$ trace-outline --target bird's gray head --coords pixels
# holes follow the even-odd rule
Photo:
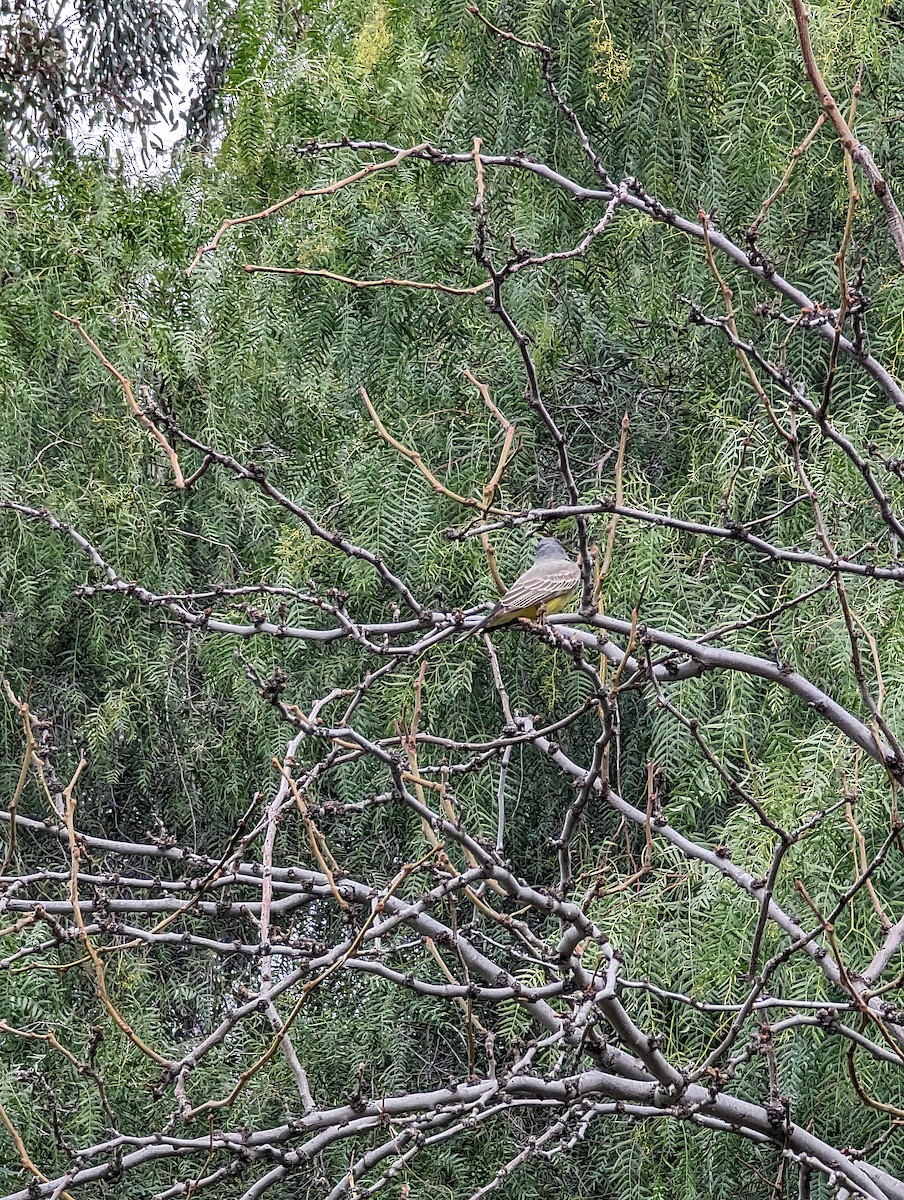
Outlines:
[[[543,537],[538,540],[536,551],[536,559],[563,559],[568,561],[572,561],[571,557],[566,549],[558,539],[551,537]]]

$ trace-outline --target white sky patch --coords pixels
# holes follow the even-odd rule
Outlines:
[[[171,103],[176,120],[175,125],[166,117],[162,117],[138,131],[101,113],[75,112],[69,124],[69,134],[78,154],[107,154],[111,159],[120,157],[130,174],[158,174],[168,169],[173,148],[186,134],[185,116],[193,89],[193,82],[199,74],[204,58],[204,49],[195,52],[185,45],[183,56],[174,62],[176,77]],[[68,41],[79,35],[80,24],[72,0],[65,0],[55,16],[55,21],[66,29]],[[154,89],[151,85],[136,94],[140,99],[151,100]]]

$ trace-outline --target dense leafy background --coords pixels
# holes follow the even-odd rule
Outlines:
[[[285,492],[374,550],[438,609],[468,605],[492,594],[479,543],[448,543],[442,532],[462,516],[379,440],[356,393],[363,382],[389,427],[416,447],[456,490],[478,494],[494,463],[500,434],[460,370],[469,364],[522,434],[504,496],[518,507],[564,499],[550,445],[527,405],[519,357],[479,300],[394,290],[354,292],[327,281],[246,275],[243,262],[324,267],[350,276],[480,282],[473,256],[473,171],[408,164],[326,200],[302,200],[278,218],[231,233],[189,278],[184,269],[221,220],[356,170],[358,154],[306,155],[310,138],[379,138],[401,146],[423,140],[466,152],[477,135],[488,152],[522,148],[575,178],[588,179],[575,141],[541,92],[536,57],[491,38],[462,5],[439,2],[292,4],[253,0],[229,16],[223,140],[212,157],[184,145],[165,174],[143,179],[98,157],[14,163],[2,177],[0,306],[0,497],[46,506],[90,537],[122,574],[159,591],[262,580],[346,588],[361,619],[387,616],[389,599],[373,573],[316,541],[251,490],[214,471],[186,495],[173,490],[154,446],[126,411],[117,385],[54,310],[79,317],[113,362],[203,440],[266,465]],[[250,686],[227,638],[195,635],[121,597],[76,597],[92,571],[71,545],[6,513],[0,528],[0,661],[11,682],[55,723],[63,766],[89,757],[78,810],[82,829],[143,839],[150,830],[215,853],[285,745],[286,732]],[[521,275],[508,289],[512,310],[533,339],[545,397],[567,433],[585,497],[609,494],[621,415],[631,416],[625,502],[719,521],[719,500],[734,470],[733,515],[742,520],[782,507],[797,487],[736,360],[712,332],[688,327],[683,295],[718,313],[722,303],[699,244],[625,213],[582,261]],[[693,216],[703,206],[738,240],[816,117],[785,3],[510,3],[488,13],[498,24],[555,46],[562,89],[584,118],[612,175],[633,174],[665,203]],[[662,851],[643,886],[599,901],[596,916],[624,951],[633,975],[716,999],[737,995],[756,912],[706,872]],[[834,730],[774,686],[715,673],[676,687],[672,696],[783,823],[838,798],[841,768],[853,787],[853,755]],[[507,1181],[505,1196],[718,1197],[771,1194],[749,1165],[774,1176],[776,1154],[665,1122],[638,1128],[606,1121],[573,1153]],[[316,1093],[335,1102],[352,1091],[359,1062],[369,1091],[426,1085],[462,1070],[463,1038],[455,1013],[368,981],[314,1001],[298,1034]],[[692,633],[769,608],[820,580],[805,568],[779,569],[743,549],[621,523],[604,608],[624,618],[642,593],[649,623]],[[679,728],[644,697],[623,705],[622,792],[643,807],[647,762],[665,769],[672,821],[762,871],[768,844]],[[893,180],[901,177],[904,46],[895,9],[862,2],[824,4],[812,14],[817,48],[830,84],[846,105],[860,63],[865,81],[857,128]],[[823,129],[764,226],[763,245],[794,282],[831,303],[848,194],[838,145]],[[109,971],[119,1002],[148,1042],[177,1049],[223,1007],[232,981],[219,963],[176,952],[126,958]],[[4,1038],[0,1097],[48,1173],[56,1153],[46,1088],[53,1088],[65,1136],[78,1145],[102,1135],[105,1120],[90,1084],[68,1075],[44,1044]],[[731,644],[791,660],[845,704],[860,707],[843,626],[829,593]],[[827,1139],[863,1145],[885,1125],[854,1102],[838,1050],[817,1032],[785,1054],[783,1087]],[[492,238],[541,252],[573,246],[596,216],[525,174],[488,173]],[[0,1006],[12,1024],[49,1028],[83,1052],[100,1010],[88,977],[32,969],[0,977]],[[436,652],[426,674],[425,721],[451,737],[483,733],[500,723],[484,657],[468,644]],[[853,262],[864,262],[872,350],[894,371],[904,350],[904,290],[880,212],[866,197],[855,215]],[[547,878],[564,788],[552,769],[527,753],[510,779],[510,858],[527,878]],[[263,675],[280,666],[299,705],[362,672],[361,652],[342,643],[322,650],[256,639],[241,648]],[[851,467],[814,441],[808,459],[841,551],[876,542],[879,560],[892,554]],[[497,640],[516,704],[552,716],[579,700],[581,682],[551,650],[513,634]],[[500,1141],[526,1135],[501,1125],[423,1160],[409,1181],[417,1196],[466,1196],[495,1170]],[[329,829],[334,851],[351,874],[394,865],[419,836],[409,819],[378,812]],[[851,879],[850,831],[839,817],[793,853],[778,888],[793,909],[797,876],[820,902]],[[889,721],[899,716],[904,611],[894,585],[850,584],[853,605],[878,639]],[[123,1127],[152,1127],[169,1109],[150,1095],[146,1062],[111,1033],[98,1054]],[[834,411],[847,428],[900,454],[903,421],[850,365],[841,366]],[[281,1120],[293,1094],[278,1060],[235,1106],[237,1123]],[[652,1014],[677,1062],[699,1058],[713,1029],[664,1003]],[[888,791],[880,771],[859,763],[860,818],[872,845],[887,829]],[[410,673],[380,687],[363,716],[364,732],[382,733],[413,703]],[[775,348],[787,331],[752,315],[769,293],[727,270],[744,332]],[[219,1093],[267,1039],[264,1027],[203,1067],[197,1092]],[[826,348],[801,334],[791,341],[788,365],[817,392],[825,370]],[[15,714],[0,709],[0,793],[14,788],[22,749]],[[776,542],[816,546],[805,505],[771,526]],[[582,837],[584,867],[593,868],[616,820],[591,812]],[[492,832],[494,798],[475,785],[458,796],[473,827]],[[837,936],[852,962],[871,953],[857,907]],[[501,570],[510,579],[531,555],[527,536],[500,536]],[[22,1187],[21,1167],[3,1143],[0,1186]],[[902,877],[893,860],[877,886],[893,909]],[[891,1102],[903,1099],[879,1067],[862,1073]],[[596,736],[591,719],[567,735],[577,756]],[[893,1170],[902,1163],[894,1138],[876,1156]],[[755,1067],[741,1089],[758,1097],[764,1080]],[[27,790],[23,807],[43,816],[38,789]],[[780,986],[814,988],[789,967]],[[349,774],[347,800],[373,781]],[[103,1195],[131,1196],[127,1182],[105,1184]],[[307,853],[293,827],[285,854]],[[514,1006],[503,1039],[523,1032]]]

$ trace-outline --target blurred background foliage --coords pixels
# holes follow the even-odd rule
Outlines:
[[[313,156],[306,143],[347,137],[466,150],[478,135],[488,153],[522,149],[576,179],[592,182],[573,136],[543,95],[535,56],[491,37],[464,5],[443,0],[242,0],[215,8],[135,2],[15,7],[0,34],[7,161],[0,185],[0,497],[48,507],[91,539],[122,574],[158,592],[261,581],[347,590],[357,618],[387,619],[391,601],[373,572],[314,539],[254,491],[213,470],[188,494],[175,491],[155,446],[126,412],[120,389],[55,309],[81,320],[112,361],[198,438],[266,466],[280,488],[385,560],[427,602],[446,610],[489,599],[493,590],[479,545],[443,537],[463,516],[379,439],[356,393],[365,384],[383,420],[457,491],[479,496],[497,456],[501,433],[461,371],[468,365],[519,430],[519,449],[502,486],[508,507],[563,501],[553,450],[526,402],[519,356],[479,299],[389,289],[358,292],[321,279],[247,275],[243,263],[317,267],[361,278],[404,277],[465,285],[482,281],[473,257],[473,170],[412,163],[228,234],[190,277],[184,269],[221,221],[357,170],[363,157],[348,150]],[[216,854],[256,790],[273,787],[270,757],[283,751],[288,732],[253,691],[230,639],[186,630],[122,597],[76,595],[96,574],[71,544],[6,512],[0,522],[0,663],[18,693],[55,724],[61,769],[89,758],[77,809],[82,830],[141,840],[164,831],[183,844]],[[715,334],[688,326],[685,296],[718,314],[722,300],[697,243],[624,212],[583,259],[521,274],[506,288],[513,314],[533,340],[545,398],[566,433],[585,499],[611,494],[621,416],[630,416],[625,502],[715,522],[731,477],[730,516],[744,520],[782,508],[798,487],[737,361]],[[486,13],[498,25],[555,47],[558,79],[615,178],[630,173],[665,204],[693,217],[703,207],[738,242],[816,118],[786,2],[502,0]],[[885,836],[889,800],[884,780],[817,716],[767,682],[714,673],[676,686],[672,697],[779,822],[792,825],[851,786],[871,849]],[[716,1000],[738,997],[756,912],[711,873],[657,848],[654,873],[636,888],[599,899],[595,915],[624,951],[631,975]],[[512,1177],[499,1194],[683,1200],[771,1194],[752,1167],[774,1177],[776,1153],[665,1122],[640,1128],[608,1120],[571,1153]],[[760,561],[745,548],[622,522],[602,600],[608,613],[627,618],[641,593],[647,622],[691,635],[770,608],[820,581],[809,569]],[[359,1063],[372,1090],[423,1086],[462,1072],[464,1040],[455,1012],[360,979],[314,997],[297,1038],[318,1098],[333,1103],[351,1092]],[[811,9],[816,54],[843,108],[864,65],[857,129],[893,182],[904,177],[904,16],[878,0],[831,0]],[[648,762],[663,770],[672,822],[763,872],[770,846],[680,728],[643,696],[622,706],[621,791],[643,808]],[[825,302],[837,303],[836,253],[848,204],[842,157],[833,134],[823,128],[764,224],[761,241],[781,272]],[[214,1020],[249,969],[176,952],[132,955],[110,968],[111,987],[145,1040],[174,1051]],[[69,1077],[46,1045],[4,1038],[0,1097],[50,1173],[56,1119],[76,1145],[98,1138],[106,1122],[90,1082]],[[848,707],[861,709],[843,625],[829,591],[729,644],[794,663]],[[525,173],[491,169],[486,178],[492,240],[542,253],[573,246],[599,215]],[[779,1048],[795,1110],[840,1144],[864,1144],[884,1125],[846,1085],[840,1050],[818,1032]],[[503,723],[483,653],[468,643],[435,650],[426,670],[423,726],[453,737],[488,736]],[[553,836],[569,793],[550,764],[525,749],[509,777],[507,852],[523,876],[553,879]],[[856,213],[850,262],[863,273],[872,351],[894,372],[904,353],[904,286],[879,208],[866,194]],[[32,969],[0,976],[0,1007],[12,1022],[55,1031],[82,1054],[101,1008],[86,977]],[[895,555],[851,465],[813,439],[807,458],[840,551]],[[301,707],[367,669],[361,650],[339,642],[322,648],[256,638],[240,649],[265,677],[278,665]],[[496,638],[514,704],[547,719],[580,702],[583,684],[566,660],[529,638]],[[409,1181],[419,1197],[463,1196],[491,1176],[501,1147],[531,1133],[527,1117],[419,1158]],[[328,827],[335,855],[351,875],[388,879],[421,836],[409,817],[380,808]],[[887,719],[899,728],[904,610],[894,585],[851,582],[852,605],[877,640]],[[839,816],[793,852],[778,891],[792,908],[795,877],[825,905],[853,878],[850,831]],[[845,430],[900,455],[903,420],[850,363],[841,364],[832,411]],[[148,1065],[112,1033],[97,1051],[122,1128],[151,1128],[169,1109],[144,1086]],[[704,1055],[716,1026],[649,997],[636,1003],[679,1063]],[[582,835],[582,869],[630,873],[629,842],[610,811],[590,811]],[[274,1122],[293,1106],[286,1068],[276,1059],[235,1105],[236,1122]],[[358,714],[363,733],[384,735],[412,707],[412,676],[401,672],[379,687]],[[726,266],[742,331],[773,354],[787,329],[753,314],[772,294]],[[219,1094],[268,1038],[263,1024],[207,1062],[192,1079],[198,1094]],[[801,332],[789,342],[789,368],[816,394],[826,371],[825,346]],[[457,802],[475,829],[492,833],[495,797],[487,777],[465,777]],[[0,792],[12,794],[23,750],[16,718],[0,709]],[[770,526],[776,543],[817,548],[809,509],[798,505]],[[172,116],[183,134],[164,168],[129,162]],[[872,953],[859,899],[838,942],[855,965]],[[499,535],[501,572],[510,580],[531,556],[526,533]],[[792,962],[774,985],[820,998],[818,976]],[[354,801],[377,784],[363,765],[331,799]],[[862,1076],[876,1094],[902,1102],[886,1069],[871,1063]],[[562,740],[579,759],[598,732],[589,716]],[[88,154],[78,132],[94,116],[115,132]],[[0,1187],[22,1187],[20,1166],[3,1143]],[[900,868],[891,864],[876,883],[881,896],[901,898]],[[295,826],[281,833],[286,861],[308,853]],[[317,1194],[316,1173],[273,1194]],[[740,1091],[760,1098],[765,1081],[753,1065]],[[42,797],[27,789],[21,808],[41,818]],[[502,1039],[524,1034],[514,1005]],[[46,843],[24,838],[21,854],[47,854]],[[894,1138],[876,1160],[902,1164]],[[163,1167],[147,1174],[148,1191],[168,1180]],[[96,1194],[132,1196],[128,1181]],[[293,622],[320,619],[290,605]]]

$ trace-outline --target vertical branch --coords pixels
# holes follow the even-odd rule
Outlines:
[[[496,851],[500,856],[503,852],[505,828],[505,793],[507,774],[513,748],[510,742],[503,751],[497,787],[497,814]],[[490,659],[493,681],[501,702],[507,726],[515,729],[515,721],[508,693],[503,681],[499,661],[492,639],[487,632],[483,632],[483,641]]]
[[[475,170],[475,198],[472,205],[476,220],[474,255],[478,262],[486,264],[488,231],[485,197],[485,179],[484,168],[480,152],[483,140],[476,136],[473,141],[473,159]],[[495,549],[487,533],[482,533],[481,540],[489,570],[499,594],[504,594],[506,586],[499,572]],[[464,373],[480,392],[485,402],[489,406],[489,388],[479,383],[466,368]],[[484,502],[492,498],[485,489]]]
[[[16,707],[22,720],[25,744],[25,748],[18,778],[11,798],[7,807],[9,815],[9,835],[7,851],[0,866],[0,876],[5,874],[15,854],[16,846],[16,814],[19,800],[22,794],[36,749],[27,702],[19,701],[7,680],[3,678],[3,687],[11,704]]]
[[[809,1166],[805,1163],[801,1162],[799,1167],[798,1184],[798,1200],[811,1200],[811,1171]]]
[[[414,702],[412,718],[406,730],[400,730],[402,743],[418,802],[424,807],[427,803],[423,783],[419,772],[417,750],[417,734],[421,710],[423,685],[426,671],[426,659],[422,659],[417,677],[413,684]],[[441,851],[443,845],[427,819],[422,816],[421,821],[423,833],[428,843],[435,852]]]
[[[477,179],[477,192],[473,207],[477,215],[477,237],[475,247],[475,257],[487,271],[493,283],[492,296],[486,299],[488,310],[497,316],[514,343],[522,361],[526,377],[528,402],[547,430],[555,446],[560,470],[571,504],[578,507],[580,495],[572,470],[566,439],[543,400],[536,364],[529,348],[530,338],[521,331],[503,302],[502,287],[507,275],[506,268],[496,271],[488,246],[483,165],[479,155],[480,141],[475,139],[474,156]],[[593,600],[593,570],[590,558],[586,516],[578,514],[574,517],[577,534],[582,576],[582,610],[590,611]]]
[[[23,1139],[9,1116],[5,1107],[0,1103],[0,1120],[9,1134],[22,1166],[33,1176],[32,1185],[36,1179],[42,1183],[49,1183],[48,1177],[35,1164],[29,1155]],[[73,1200],[71,1193],[65,1190],[58,1190],[54,1194],[61,1197],[65,1200]],[[27,1190],[31,1191],[31,1184]]]
[[[845,796],[845,818],[852,831],[853,837],[853,853],[855,870],[865,881],[865,886],[876,914],[885,935],[890,931],[892,924],[882,906],[868,872],[868,858],[865,839],[854,816],[852,801],[852,797]]]
[[[466,366],[462,372],[480,394],[486,406],[502,427],[504,436],[496,468],[493,474],[484,487],[482,499],[482,513],[484,517],[490,512],[493,499],[512,454],[512,449],[517,430],[517,426],[508,420],[491,398],[488,385],[479,381]],[[491,575],[500,595],[505,592],[506,587],[498,569],[495,550],[487,533],[482,533],[480,537]],[[482,204],[483,185],[482,178],[482,166],[481,170],[479,190]],[[479,146],[479,139],[475,139],[475,143]],[[479,155],[477,161],[479,166]]]
[[[277,1035],[281,1035],[280,1048],[296,1083],[304,1113],[310,1112],[315,1106],[305,1069],[299,1059],[288,1031],[284,1029],[282,1021],[272,997],[272,948],[270,942],[270,925],[273,888],[273,858],[278,822],[284,810],[290,788],[291,770],[295,753],[304,736],[303,731],[294,738],[287,749],[285,769],[280,766],[281,782],[265,814],[265,834],[262,849],[262,877],[260,923],[261,967],[261,996],[269,1022]],[[301,799],[297,791],[293,786],[294,798]]]
[[[884,209],[900,263],[904,267],[904,219],[893,198],[888,185],[868,148],[856,139],[851,129],[839,109],[826,84],[816,60],[809,34],[809,19],[803,0],[791,0],[806,74],[825,112],[835,128],[844,149],[861,168],[868,179],[875,195]]]
[[[289,769],[287,756],[287,765],[283,766],[275,758],[271,760],[273,766],[279,771],[291,792],[298,808],[304,824],[312,852],[319,868],[326,878],[334,898],[342,911],[347,911],[349,906],[339,893],[335,879],[337,866],[328,847],[309,813],[302,789],[298,787]]]
[[[476,239],[474,253],[478,262],[483,262],[486,255],[488,232],[485,198],[485,179],[483,162],[480,152],[483,141],[478,137],[474,137],[472,155],[475,167],[476,190],[472,208],[476,216]]]
[[[172,1067],[172,1062],[149,1047],[145,1043],[120,1013],[110,998],[107,990],[103,963],[93,944],[86,927],[79,899],[78,879],[80,860],[82,852],[74,826],[74,815],[76,806],[75,789],[79,777],[87,764],[83,754],[74,774],[63,792],[64,805],[62,814],[67,831],[70,853],[70,894],[74,919],[94,969],[98,994],[106,1011],[120,1031],[145,1055],[159,1066]]]
[[[823,397],[819,411],[824,417],[828,412],[832,386],[836,372],[840,342],[850,303],[850,295],[847,282],[846,259],[852,232],[854,215],[860,198],[855,182],[851,154],[845,149],[845,166],[849,196],[845,225],[840,246],[833,259],[838,273],[840,298],[827,372],[823,388]],[[854,124],[858,102],[861,92],[862,66],[854,86],[848,121],[852,129]]]
[[[454,1001],[464,1014],[468,1025],[469,1042],[468,1047],[471,1067],[473,1071],[473,1026],[486,1036],[489,1032],[474,1015],[471,1008],[470,1000],[456,995]],[[447,981],[455,986],[461,986],[460,982],[449,968],[435,944],[432,938],[425,938],[425,944],[427,949],[436,962]],[[463,965],[466,981],[470,982],[466,965],[462,956],[458,955]]]
[[[618,518],[617,512],[613,512],[608,524],[606,546],[603,561],[598,569],[594,592],[594,606],[598,608],[602,589],[611,566]],[[626,412],[622,417],[618,449],[615,467],[615,504],[620,509],[623,504],[623,476],[626,448],[630,424],[628,415]]]

